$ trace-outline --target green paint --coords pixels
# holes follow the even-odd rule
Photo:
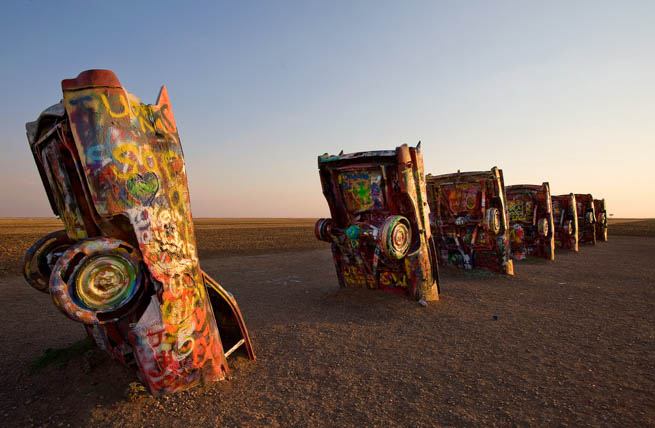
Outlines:
[[[144,204],[149,204],[155,196],[159,188],[159,181],[155,173],[149,172],[143,175],[139,174],[129,179],[126,184],[129,194]]]
[[[372,202],[370,194],[370,187],[365,187],[364,182],[359,182],[359,189],[354,192],[356,194],[360,197],[362,205],[363,204]]]

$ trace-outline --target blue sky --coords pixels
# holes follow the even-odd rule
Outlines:
[[[609,211],[617,217],[655,217],[655,2],[475,2],[364,2],[246,2],[18,2],[4,4],[0,24],[0,95],[0,183],[0,216],[47,216],[52,215],[24,134],[24,123],[35,119],[41,110],[61,99],[60,81],[89,68],[111,68],[126,88],[146,102],[154,102],[161,84],[168,88],[185,153],[194,215],[230,217],[316,217],[329,215],[318,178],[316,159],[318,154],[393,148],[403,143],[423,142],[426,171],[435,174],[502,167],[507,184],[550,182],[553,193],[590,193],[607,199]]]

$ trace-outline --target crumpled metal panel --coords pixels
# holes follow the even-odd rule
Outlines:
[[[596,215],[596,234],[597,240],[604,241],[608,241],[608,216],[607,212],[605,199],[593,199],[594,208]]]
[[[439,277],[434,245],[429,226],[429,208],[427,204],[422,155],[420,144],[415,147],[401,146],[394,150],[318,156],[318,166],[324,195],[330,208],[332,218],[319,220],[316,225],[317,238],[331,243],[339,283],[343,287],[364,287],[399,293],[420,301],[438,300]]]
[[[555,243],[558,248],[570,249],[577,252],[579,249],[579,240],[578,217],[576,205],[576,196],[572,193],[567,195],[555,195],[551,196],[553,211],[553,217],[555,225]]]
[[[512,185],[506,187],[507,200],[510,229],[510,244],[512,257],[516,260],[521,260],[529,256],[536,256],[555,260],[555,231],[549,183],[545,182],[541,185]]]
[[[434,176],[430,174],[426,177],[428,199],[431,211],[431,225],[438,247],[439,263],[453,265],[466,269],[481,268],[497,272],[513,275],[513,262],[510,256],[509,237],[509,227],[505,189],[502,171],[494,166],[490,171],[463,172]]]
[[[595,245],[597,240],[596,229],[596,214],[595,210],[594,199],[591,194],[575,194],[576,200],[576,209],[578,218],[579,232],[579,242],[583,244],[588,244]]]
[[[155,105],[147,105],[124,89],[114,74],[107,70],[90,70],[62,82],[63,102],[44,112],[36,122],[27,125],[28,138],[54,211],[63,221],[71,244],[52,268],[50,290],[56,303],[67,316],[85,324],[100,346],[127,364],[137,363],[141,378],[155,395],[185,389],[199,382],[223,379],[228,371],[224,345],[233,348],[238,342],[249,358],[255,358],[243,319],[233,297],[200,271],[183,154],[166,87],[162,87]],[[215,315],[218,304],[234,322],[232,330],[217,325]],[[131,275],[124,285],[135,288],[128,293],[114,284],[127,274]],[[109,303],[98,299],[111,293]],[[88,266],[95,266],[100,272],[97,276]],[[49,272],[42,262],[38,269]],[[40,252],[30,251],[28,258]],[[80,266],[73,266],[81,256]]]

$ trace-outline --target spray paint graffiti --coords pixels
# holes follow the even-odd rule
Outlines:
[[[576,205],[576,196],[572,193],[567,195],[561,195],[551,196],[555,229],[555,243],[558,248],[562,248],[572,250],[577,252],[579,250],[578,239],[578,219]]]
[[[510,228],[510,244],[512,256],[515,260],[524,259],[528,256],[536,256],[554,260],[555,256],[555,231],[549,183],[545,182],[541,185],[514,185],[506,187]]]
[[[67,316],[88,326],[100,347],[127,364],[135,364],[144,382],[155,395],[185,389],[199,382],[223,379],[228,371],[225,348],[232,349],[237,342],[250,359],[254,356],[242,316],[233,298],[202,272],[198,262],[183,153],[166,88],[162,87],[156,105],[147,105],[123,88],[114,74],[107,70],[89,70],[62,82],[63,102],[43,112],[38,121],[26,124],[28,139],[54,212],[63,219],[66,229],[66,242],[54,253],[42,243],[28,252],[25,261],[26,280],[38,288],[50,292],[56,304]],[[232,320],[235,328],[217,325],[214,311]],[[51,262],[36,266],[44,257]]]
[[[495,167],[489,171],[469,172],[433,176],[429,174],[426,178],[428,201],[433,215],[430,223],[438,244],[439,263],[450,264],[466,269],[481,268],[513,275],[513,262],[510,257],[510,231],[508,221],[508,214],[502,170]]]
[[[338,278],[341,286],[375,288],[406,295],[411,298],[425,301],[438,300],[438,270],[433,242],[429,227],[429,209],[427,205],[422,156],[420,144],[416,147],[400,146],[395,150],[319,156],[318,163],[323,192],[330,208],[332,218],[319,220],[316,224],[315,231],[317,238],[331,243]]]

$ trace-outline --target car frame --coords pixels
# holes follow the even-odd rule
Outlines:
[[[576,198],[574,193],[559,195],[551,195],[555,228],[555,243],[557,248],[568,249],[576,252],[579,251],[578,226],[578,217],[576,203]]]
[[[317,239],[330,243],[340,287],[363,287],[398,293],[422,302],[439,300],[439,274],[434,244],[429,225],[429,209],[426,199],[422,152],[419,143],[416,147],[400,146],[394,150],[361,152],[348,154],[331,155],[325,154],[318,157],[318,166],[322,189],[330,210],[331,218],[318,220],[314,229]]]
[[[510,244],[512,256],[515,260],[521,260],[529,256],[538,256],[551,260],[555,260],[554,224],[549,182],[544,182],[540,185],[529,185],[525,184],[506,186],[507,201],[510,229]]]
[[[608,216],[607,212],[605,199],[595,199],[593,200],[596,217],[596,235],[597,241],[608,241]]]
[[[439,263],[445,265],[453,265],[466,269],[480,268],[510,275],[514,274],[513,262],[510,255],[509,238],[509,225],[503,174],[501,169],[494,167],[487,171],[459,172],[434,176],[430,174],[426,176],[428,200],[432,214],[431,225],[437,245]]]
[[[582,244],[596,245],[597,236],[596,235],[596,215],[593,194],[575,194],[576,200],[576,207],[578,219],[579,233],[579,242]]]
[[[25,256],[23,270],[26,281],[38,290],[50,294],[57,307],[72,320],[82,323],[99,348],[126,365],[136,368],[140,379],[154,395],[180,391],[201,382],[223,380],[228,372],[227,357],[237,351],[251,359],[255,358],[244,320],[234,297],[200,269],[198,259],[183,152],[166,88],[162,87],[155,105],[144,105],[139,98],[125,90],[114,73],[108,70],[86,70],[73,79],[62,80],[63,100],[43,112],[36,121],[26,124],[27,137],[52,210],[62,220],[65,229],[45,236],[30,248]]]

